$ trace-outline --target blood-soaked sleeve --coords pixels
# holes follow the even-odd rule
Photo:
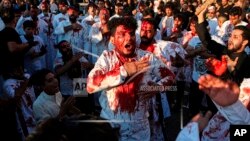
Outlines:
[[[173,84],[175,80],[175,76],[173,72],[170,70],[168,68],[162,61],[154,57],[152,65],[153,63],[155,66],[153,70],[153,72],[158,78],[157,84],[160,85],[165,86],[169,86]]]
[[[104,51],[103,53],[98,59],[96,63],[94,68],[91,71],[88,76],[87,83],[87,89],[88,93],[94,93],[99,91],[117,86],[123,83],[124,83],[125,79],[128,75],[125,69],[122,65],[118,64],[120,63],[113,60],[115,60],[112,52]]]

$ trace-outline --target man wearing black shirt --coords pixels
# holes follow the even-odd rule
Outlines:
[[[249,78],[250,74],[250,58],[246,53],[244,50],[246,46],[249,46],[250,32],[245,26],[238,26],[234,27],[230,37],[229,37],[227,46],[224,46],[211,39],[211,37],[209,33],[207,28],[208,24],[204,17],[204,14],[206,10],[205,8],[201,13],[197,15],[198,17],[198,22],[196,26],[196,30],[199,37],[201,41],[203,46],[212,54],[216,56],[216,59],[221,60],[223,55],[223,57],[226,58],[226,65],[224,68],[224,72],[219,77],[222,79],[227,80],[231,80],[235,82],[239,85],[240,85],[244,78]],[[211,110],[214,114],[217,110],[209,97],[207,97],[208,110]],[[220,69],[216,68],[215,68],[217,72]]]
[[[24,55],[31,47],[37,44],[37,42],[31,42],[22,44],[18,33],[16,31],[14,27],[15,27],[15,16],[12,10],[7,10],[1,13],[1,15],[2,19],[5,24],[5,28],[1,31],[0,32],[0,74],[3,75],[4,79],[7,79],[13,70],[14,71],[19,68],[22,67],[23,67]]]
[[[250,59],[249,57],[244,50],[247,45],[248,47],[250,43],[249,38],[250,40],[250,31],[244,26],[236,26],[232,32],[230,37],[229,38],[227,46],[224,46],[212,40],[206,27],[207,27],[207,23],[205,19],[204,18],[204,14],[205,10],[203,10],[203,12],[198,15],[198,23],[196,27],[197,32],[199,37],[202,42],[202,45],[206,48],[220,60],[223,55],[225,55],[227,59],[227,71],[220,77],[224,79],[229,79],[234,81],[239,85],[242,81],[244,78],[248,78],[250,75]]]
[[[228,14],[229,10],[234,6],[230,5],[229,6],[228,0],[222,0],[221,3],[221,5],[218,10],[218,14],[216,15],[223,15],[223,14],[228,16]]]

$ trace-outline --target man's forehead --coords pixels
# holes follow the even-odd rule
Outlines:
[[[142,29],[149,28],[153,28],[153,24],[149,22],[145,21],[143,21],[141,27]]]
[[[239,17],[239,15],[229,15],[230,18],[238,19]]]
[[[243,31],[238,29],[234,29],[232,32],[232,35],[239,36],[241,36],[243,32]]]
[[[50,72],[51,73],[46,74],[45,79],[46,80],[50,80],[48,79],[54,78],[54,74]]]
[[[102,9],[101,11],[100,9],[100,14],[108,14],[108,10],[104,9]]]
[[[130,29],[124,26],[125,25],[120,25],[116,28],[116,32],[132,32],[132,29]]]

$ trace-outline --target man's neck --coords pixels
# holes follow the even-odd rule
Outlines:
[[[154,51],[154,44],[157,42],[154,40],[152,40],[151,43],[147,44],[142,44],[141,42],[140,47],[140,49],[145,50],[152,52]]]
[[[51,93],[44,91],[46,94],[51,96],[55,95],[55,93]]]
[[[34,38],[34,36],[32,35],[27,35],[26,33],[25,38],[28,40],[33,40]]]
[[[5,24],[5,27],[15,28],[15,25],[12,23],[7,23],[9,24]]]
[[[107,23],[102,23],[101,21],[101,28],[103,26],[107,26]]]
[[[124,55],[121,53],[115,48],[116,53],[117,51],[117,57],[121,60],[119,61],[126,62],[135,57],[136,57],[136,52],[135,54],[136,50],[133,54],[128,55]]]
[[[225,8],[230,4],[226,4],[221,7]]]

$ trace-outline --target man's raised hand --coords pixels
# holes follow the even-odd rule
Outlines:
[[[229,80],[228,81],[224,81],[211,75],[203,75],[205,76],[201,76],[198,81],[199,85],[199,89],[200,89],[204,92],[209,95],[212,100],[217,104],[224,107],[227,106],[231,105],[237,101],[239,96],[240,90],[240,89],[236,83]]]

